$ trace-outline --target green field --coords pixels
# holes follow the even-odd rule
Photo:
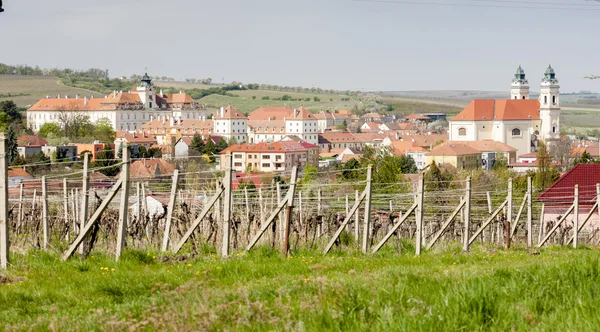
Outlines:
[[[91,96],[100,97],[103,95],[87,90],[65,86],[59,82],[58,78],[49,76],[28,76],[6,75],[0,75],[0,101],[7,100],[13,100],[19,106],[26,107],[35,103],[48,95],[56,97],[57,95],[75,97],[76,93],[82,96]]]
[[[269,249],[259,248],[249,254],[236,254],[228,260],[209,255],[184,261],[159,257],[156,253],[129,251],[118,264],[111,257],[95,254],[86,260],[74,259],[62,263],[54,254],[33,251],[26,256],[15,255],[9,271],[0,275],[0,328],[7,330],[117,330],[244,330],[353,331],[364,330],[387,331],[471,331],[478,330],[521,331],[526,330],[583,331],[596,330],[600,320],[598,297],[600,293],[600,252],[584,248],[576,250],[561,248],[542,249],[540,253],[526,250],[474,247],[471,253],[463,254],[457,249],[445,249],[415,257],[408,244],[401,256],[393,245],[380,254],[370,256],[344,251],[335,251],[325,258],[319,252],[296,252],[288,259]]]

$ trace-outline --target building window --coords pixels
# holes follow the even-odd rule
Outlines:
[[[262,158],[264,160],[270,159],[270,155],[263,155]]]
[[[461,136],[466,136],[466,128],[459,128],[458,131],[458,135]]]
[[[241,162],[238,162],[234,163],[234,166],[237,167],[241,167],[242,165],[242,163]]]
[[[527,98],[524,96],[522,96],[522,99],[525,100]]]
[[[544,104],[547,104],[547,96],[544,96]]]
[[[556,96],[552,96],[552,102],[555,106],[556,102]]]
[[[262,167],[267,168],[268,168],[270,167],[270,163],[264,163],[263,162]]]
[[[552,132],[555,133],[556,133],[556,126],[553,126],[552,128]]]
[[[519,128],[516,128],[512,129],[512,136],[521,136],[521,130]]]

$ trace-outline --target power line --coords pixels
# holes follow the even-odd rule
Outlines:
[[[600,9],[584,8],[572,8],[550,7],[539,7],[543,4],[539,2],[540,6],[506,6],[486,4],[462,3],[450,3],[428,2],[407,1],[395,0],[351,0],[354,2],[379,3],[401,4],[418,5],[435,5],[439,6],[460,7],[467,7],[490,8],[520,9],[536,9],[551,10],[574,11],[600,11]],[[503,2],[495,1],[495,3],[501,3]],[[494,0],[489,0],[490,2],[494,2]]]
[[[588,4],[572,3],[568,3],[546,2],[528,1],[506,0],[474,0],[472,1],[481,2],[502,3],[506,3],[529,4],[533,4],[541,6],[550,5],[570,6],[589,7],[593,7],[600,8],[597,4]]]

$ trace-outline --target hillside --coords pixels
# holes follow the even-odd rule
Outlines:
[[[48,76],[31,76],[9,75],[0,75],[0,101],[7,100],[13,100],[19,107],[26,107],[33,104],[48,95],[55,96],[59,95],[63,96],[68,95],[73,97],[77,94],[84,96],[90,96],[101,97],[102,95],[88,90],[70,87],[62,84],[56,77]]]

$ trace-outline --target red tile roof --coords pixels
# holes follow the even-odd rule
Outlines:
[[[48,143],[45,139],[40,136],[32,135],[24,135],[26,136],[21,136],[17,138],[18,144],[18,146],[44,146],[48,144]]]
[[[554,183],[538,196],[537,200],[542,202],[559,203],[568,203],[573,202],[574,190],[574,185],[579,185],[579,201],[583,204],[593,204],[596,200],[596,184],[600,184],[600,164],[578,164],[562,176]]]
[[[451,121],[480,121],[503,120],[540,120],[539,113],[540,104],[538,100],[495,100],[491,99],[487,100],[475,99],[468,105],[456,116]]]
[[[288,117],[293,113],[292,109],[288,107],[270,106],[263,106],[249,113],[248,118],[249,121],[257,121],[278,120],[283,120],[284,118]]]
[[[175,167],[163,159],[147,159],[143,160],[139,160],[132,163],[130,167],[130,174],[131,178],[153,178],[158,175],[170,175],[174,173]]]
[[[431,152],[427,153],[427,156],[453,156],[470,155],[474,155],[481,154],[481,152],[475,149],[468,146],[468,145],[456,142],[451,144],[447,142],[432,149]]]
[[[215,118],[220,119],[246,119],[246,116],[245,116],[241,113],[234,107],[230,105],[224,108],[223,116],[222,114],[221,116],[221,110],[217,111]]]
[[[8,176],[9,178],[16,177],[31,178],[31,175],[24,170],[20,168],[9,168],[8,171]]]

